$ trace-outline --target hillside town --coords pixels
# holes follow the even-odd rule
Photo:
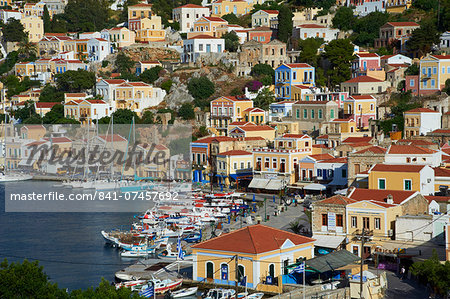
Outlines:
[[[137,192],[183,193],[185,204],[150,207],[129,232],[102,231],[103,238],[114,247],[125,249],[119,255],[146,259],[116,273],[117,287],[147,297],[157,293],[166,298],[197,298],[201,290],[207,298],[448,298],[450,291],[450,24],[450,0],[176,0],[172,1],[154,0],[55,0],[27,1],[1,0],[0,5],[0,114],[2,144],[0,148],[0,182],[35,181],[62,181],[49,189],[83,190]],[[130,155],[132,138],[138,153],[151,156],[152,160],[126,169],[120,162],[103,165],[50,164],[50,158],[35,160],[31,148],[57,146],[56,152],[78,153],[96,146]],[[173,258],[174,264],[149,263],[149,252],[164,259]],[[153,149],[170,157],[162,164],[155,163]],[[164,278],[155,265],[171,273]],[[128,126],[126,130],[114,129],[114,125]],[[167,239],[179,237],[172,245]],[[0,297],[9,297],[0,288]]]

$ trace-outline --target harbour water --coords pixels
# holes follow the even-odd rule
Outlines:
[[[121,260],[117,250],[106,245],[99,231],[117,228],[129,228],[134,219],[135,213],[92,213],[88,212],[80,213],[5,213],[5,183],[0,185],[0,241],[0,260],[6,258],[10,261],[20,261],[24,258],[39,260],[45,271],[52,281],[58,283],[59,287],[71,290],[98,285],[102,277],[110,281],[114,280],[114,273],[136,261],[130,260]],[[30,181],[6,184],[26,184],[27,189],[41,189],[52,190],[52,186],[56,182]]]

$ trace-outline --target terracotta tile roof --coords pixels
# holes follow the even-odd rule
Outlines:
[[[251,125],[255,126],[257,125],[251,122],[239,121],[235,121],[228,124],[230,127],[230,125],[241,126]]]
[[[322,25],[312,24],[301,24],[303,25],[299,25],[296,27],[305,28],[326,28],[326,27]]]
[[[396,164],[375,164],[377,165],[373,166],[369,172],[379,171],[382,172],[410,172],[417,173],[421,171],[425,166],[426,165],[414,165],[402,164],[404,165]]]
[[[340,195],[335,195],[333,196],[319,201],[314,204],[315,205],[326,204],[341,205],[345,206],[348,204],[352,203],[357,202],[356,200]]]
[[[58,104],[62,104],[59,102],[36,102],[35,105],[36,105],[36,109],[46,109],[51,108],[56,105]]]
[[[232,150],[224,152],[218,154],[218,155],[223,156],[233,156],[248,155],[252,155],[252,153],[242,150]]]
[[[383,82],[385,81],[381,80],[371,77],[364,75],[362,76],[360,76],[356,77],[344,82],[345,83],[362,83],[379,82]]]
[[[270,14],[279,14],[279,11],[277,10],[261,10]]]
[[[184,8],[204,8],[203,6],[192,4],[188,4],[181,6],[175,8],[173,9]]]
[[[326,145],[324,144],[315,144],[311,146],[314,148],[326,148]]]
[[[373,96],[369,95],[353,95],[348,98],[348,99],[361,100],[374,99],[375,101],[375,98]]]
[[[389,22],[386,24],[389,24],[393,26],[405,27],[406,26],[421,26],[415,22]]]
[[[261,109],[256,107],[252,107],[254,108],[248,108],[243,111],[246,112],[244,111],[252,112],[263,112],[265,111]]]
[[[152,4],[144,3],[138,3],[140,4],[136,4],[128,7],[150,7],[154,6]]]
[[[285,134],[281,137],[284,138],[295,138],[299,139],[304,138],[304,137],[309,138],[309,136],[305,134],[293,134],[287,133],[289,134]]]
[[[378,58],[379,56],[378,54],[374,53],[356,53],[355,55],[359,57],[366,58]]]
[[[438,113],[440,112],[427,108],[414,108],[416,109],[412,109],[405,112],[406,113],[425,112],[432,113]]]
[[[315,139],[328,139],[329,137],[329,135],[322,135],[320,136],[319,136]]]
[[[346,119],[342,119],[336,118],[337,119],[333,119],[332,122],[354,122],[354,119],[350,118]]]
[[[433,131],[430,133],[439,134],[450,134],[450,129],[437,129]]]
[[[369,189],[365,189],[355,188],[347,197],[354,199],[358,201],[365,200],[374,200],[380,202],[386,202],[387,196],[392,195],[394,204],[400,204],[407,199],[418,192],[412,191],[388,190]]]
[[[355,148],[360,147],[370,147],[373,145],[367,142],[355,142],[353,143],[346,143],[344,144]]]
[[[208,144],[213,142],[214,141],[218,142],[229,141],[234,141],[235,139],[231,137],[227,136],[217,136],[213,137],[209,136],[211,137],[205,137],[192,142],[193,143],[208,143]]]
[[[427,202],[432,202],[430,201],[435,200],[437,202],[448,202],[450,201],[450,197],[444,196],[423,196],[429,201]]]
[[[238,140],[247,141],[263,140],[266,140],[263,137],[255,136],[251,137],[243,137],[237,138]]]
[[[292,85],[300,89],[310,89],[310,87],[305,85]]]
[[[308,156],[318,161],[334,159],[335,157],[330,154],[326,153],[328,154],[322,154],[310,155]]]
[[[450,169],[442,168],[436,167],[438,168],[434,168],[434,171],[435,177],[450,177]]]
[[[51,140],[52,143],[68,143],[72,142],[72,140],[66,137],[52,137]],[[50,138],[46,137],[48,138],[44,138],[45,140],[50,141]]]
[[[300,235],[277,229],[259,224],[240,229],[192,246],[193,249],[206,249],[237,253],[259,254],[280,249],[284,242],[288,239],[294,244],[297,245],[308,243],[315,241],[314,239]]]
[[[409,67],[409,65],[407,64],[402,63],[404,64],[387,64],[390,66],[398,68],[405,68]]]
[[[222,96],[225,98],[232,101],[252,101],[252,100],[245,98],[239,98],[235,96]]]
[[[289,67],[290,68],[312,68],[312,66],[306,63],[294,63],[290,64],[283,64]]]
[[[387,59],[388,59],[394,56],[395,55],[385,55],[381,56],[381,58],[382,60]]]
[[[426,140],[416,139],[399,139],[396,144],[400,144],[405,143],[411,145],[419,146],[426,145],[435,145],[435,143]]]
[[[126,82],[124,79],[102,79],[109,84],[120,84]]]
[[[85,93],[65,93],[65,95],[64,93],[65,97],[85,97],[88,95]]]
[[[411,145],[391,145],[388,150],[386,154],[402,154],[400,155],[409,154],[419,154],[417,155],[424,154],[432,154],[436,152],[436,151],[429,149],[417,146]]]
[[[445,60],[450,59],[450,55],[430,55],[438,59],[440,59]]]
[[[387,150],[388,149],[377,146],[373,146],[356,152],[353,154],[361,154],[369,152],[376,154],[382,154],[386,153]]]
[[[320,162],[323,163],[347,163],[348,161],[347,157],[338,157],[336,158],[330,159],[319,161],[320,164]]]
[[[258,32],[259,31],[271,31],[273,30],[269,27],[265,26],[262,26],[258,27],[248,30],[253,32],[254,31]]]
[[[396,204],[390,204],[380,201],[373,200],[369,200],[369,202],[371,202],[377,205],[387,208],[394,207],[398,205]]]
[[[202,35],[197,35],[190,38],[189,39],[189,40],[200,39],[218,39],[218,38],[210,36],[205,34],[200,34]]]
[[[342,141],[342,144],[349,143],[357,143],[366,142],[366,143],[371,141],[372,139],[372,137],[368,136],[365,136],[361,137],[349,137]]]
[[[96,99],[87,99],[84,101],[86,101],[92,104],[106,104],[106,102],[102,100]]]
[[[270,131],[275,130],[275,129],[269,126],[265,125],[257,125],[253,126],[240,126],[238,127],[244,131]]]
[[[219,17],[208,17],[204,16],[206,17],[202,17],[209,21],[219,22],[223,22],[227,23],[227,21]]]

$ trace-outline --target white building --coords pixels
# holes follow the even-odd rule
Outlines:
[[[271,27],[271,20],[273,24],[273,22],[277,21],[279,12],[278,10],[260,10],[252,14],[252,19],[251,23],[253,28],[256,27]]]
[[[292,34],[294,38],[302,39],[313,38],[323,38],[325,42],[328,42],[337,39],[339,33],[339,29],[335,29],[321,25],[313,24],[302,24],[295,27]]]
[[[199,35],[194,38],[190,39],[183,40],[183,52],[181,55],[181,62],[184,63],[195,62],[199,56],[203,54],[218,53],[223,53],[225,47],[225,43],[224,39],[216,38],[206,35]]]
[[[405,137],[410,131],[414,131],[412,135],[417,135],[422,136],[437,129],[441,129],[441,112],[437,111],[427,108],[416,108],[404,112],[404,116],[405,120],[404,129]]]
[[[110,54],[111,52],[110,42],[104,39],[100,38],[92,38],[87,41],[87,49],[89,57],[89,60],[94,62],[103,61],[106,57],[106,56]]]
[[[6,9],[2,9],[1,11],[0,9],[0,19],[3,23],[7,23],[7,20],[11,18],[19,20],[22,18],[22,13],[19,11]]]
[[[187,4],[173,9],[172,13],[174,22],[175,21],[180,24],[180,28],[179,33],[185,33],[189,32],[193,25],[195,21],[204,16],[210,17],[210,11],[208,7],[204,7],[199,5],[191,4]]]
[[[439,151],[412,145],[391,145],[388,149],[385,156],[385,163],[388,164],[424,165],[428,165],[434,167],[440,166],[442,160],[442,156]],[[434,179],[434,173],[433,176]]]
[[[96,84],[96,95],[102,96],[105,101],[107,102],[114,101],[116,96],[115,90],[117,86],[118,86],[126,81],[122,79],[100,79]]]
[[[440,38],[440,45],[439,45],[441,49],[444,48],[450,48],[450,31],[447,31],[443,33]]]
[[[380,62],[382,67],[389,64],[390,65],[411,65],[412,63],[412,59],[408,57],[401,54],[398,54],[394,55],[385,55],[380,58]]]
[[[80,33],[79,35],[79,39],[86,39],[101,38],[101,33],[99,32],[83,32],[85,33]]]
[[[384,13],[385,9],[386,0],[361,1],[357,1],[347,0],[347,3],[351,4],[346,6],[350,6],[352,5],[356,7],[354,11],[355,14],[361,16],[365,16],[373,12],[379,11]]]

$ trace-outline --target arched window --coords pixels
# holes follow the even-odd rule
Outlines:
[[[274,277],[275,277],[275,266],[274,264],[270,264],[269,266],[269,270],[268,272],[269,276]]]
[[[211,279],[215,278],[214,277],[214,266],[213,262],[208,261],[206,264],[206,278]]]

